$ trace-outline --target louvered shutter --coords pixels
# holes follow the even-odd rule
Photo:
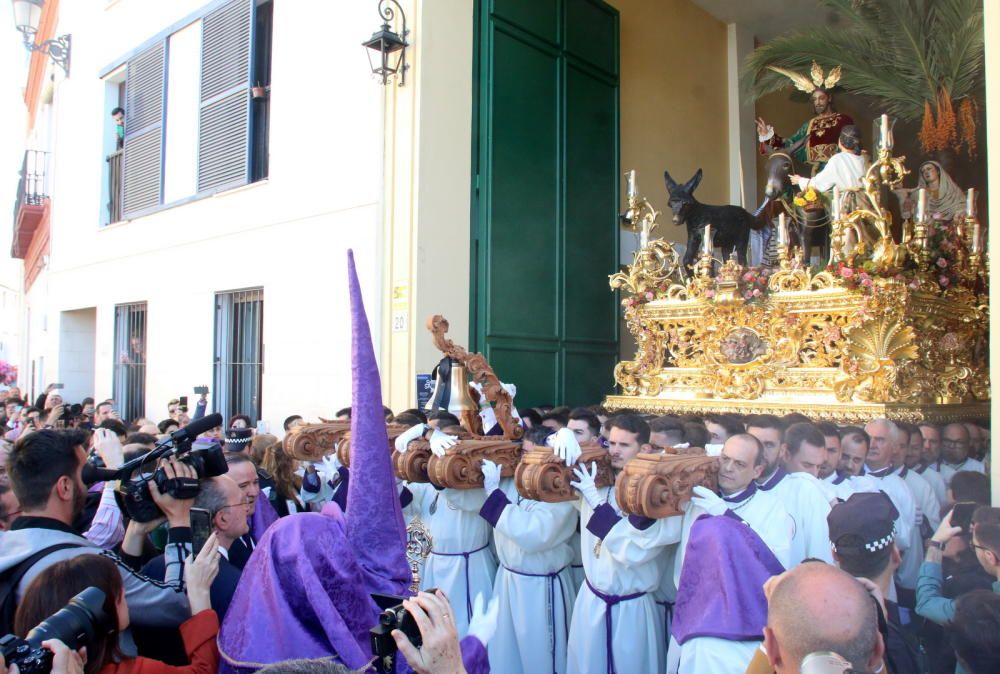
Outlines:
[[[198,192],[221,189],[246,184],[249,175],[250,87],[252,57],[254,0],[234,0],[204,18],[202,36],[198,185]]]
[[[159,205],[162,197],[162,165],[165,65],[165,44],[161,43],[138,55],[127,63],[126,76],[126,130],[123,161],[123,211],[126,219],[145,209]]]

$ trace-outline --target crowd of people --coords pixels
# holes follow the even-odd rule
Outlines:
[[[877,419],[862,427],[815,423],[800,415],[614,416],[599,407],[520,409],[525,449],[545,446],[574,467],[579,501],[542,503],[522,497],[497,465],[484,461],[482,489],[444,489],[395,479],[391,498],[366,514],[391,529],[385,508],[398,509],[400,527],[417,519],[426,527],[433,546],[418,569],[423,592],[406,603],[427,633],[419,650],[404,639],[398,643],[416,671],[465,671],[459,637],[479,640],[493,672],[798,672],[806,655],[831,650],[860,672],[997,672],[1000,664],[1000,509],[989,507],[988,424],[912,425]],[[113,415],[113,401],[81,403],[79,415],[54,428],[67,408],[56,389],[25,408],[16,389],[4,400],[8,438],[0,451],[0,575],[8,582],[14,573],[15,618],[7,628],[22,637],[89,585],[105,589],[108,615],[117,616],[105,640],[87,650],[86,664],[75,654],[58,651],[88,674],[135,666],[134,655],[194,674],[280,667],[284,662],[302,658],[330,658],[350,667],[366,666],[372,656],[335,640],[311,649],[290,626],[305,606],[290,595],[305,588],[309,611],[323,616],[324,595],[339,592],[345,566],[328,560],[343,554],[321,534],[338,519],[328,517],[334,507],[343,517],[364,506],[350,502],[351,483],[365,479],[330,455],[312,464],[287,455],[277,436],[258,432],[244,414],[198,437],[224,450],[227,474],[203,479],[194,499],[178,499],[148,484],[162,517],[143,523],[131,518],[114,482],[83,483],[84,465],[95,463],[113,471],[205,414],[204,398],[191,416],[171,400],[165,420],[135,419],[126,424]],[[575,465],[582,447],[598,442],[607,448],[615,473],[639,453],[699,445],[720,458],[719,491],[697,487],[682,516],[651,520],[621,512],[613,487],[596,487],[593,467]],[[394,442],[398,451],[427,436],[437,453],[455,444],[460,420],[445,411],[379,409],[378,422],[411,427]],[[196,556],[190,557],[192,507],[210,513],[213,537]],[[197,480],[193,467],[176,459],[162,462],[168,478]],[[372,590],[404,595],[409,568]],[[304,421],[296,414],[282,424],[286,432]],[[298,659],[289,672],[321,665]],[[487,403],[481,414],[487,426],[496,422]],[[371,624],[351,628],[363,636]]]

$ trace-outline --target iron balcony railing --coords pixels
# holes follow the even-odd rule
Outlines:
[[[107,205],[109,217],[108,224],[122,221],[122,164],[123,150],[119,149],[107,156],[106,160],[108,163],[108,178],[109,182],[108,187],[109,200]]]
[[[35,150],[26,150],[20,174],[20,178],[15,206],[15,221],[22,206],[31,205],[42,205],[49,196],[47,179],[48,153],[43,151]]]

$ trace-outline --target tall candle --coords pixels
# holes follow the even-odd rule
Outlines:
[[[967,192],[966,207],[966,213],[967,217],[974,218],[976,214],[976,199],[975,188],[969,188]]]
[[[982,252],[982,230],[981,225],[977,220],[973,224],[971,247],[971,253],[977,254]]]
[[[916,221],[922,223],[926,223],[927,219],[927,188],[919,188],[918,192],[916,216]]]
[[[893,142],[889,114],[882,114],[880,117],[880,135],[878,147],[881,149],[891,150],[893,146]]]
[[[779,213],[778,232],[778,246],[787,246],[789,242],[788,230],[787,226],[785,213]]]
[[[638,195],[636,179],[636,172],[633,168],[626,173],[627,183],[627,197],[630,199],[636,198]]]
[[[708,255],[712,255],[714,246],[713,239],[712,224],[706,224],[703,237],[703,245],[702,252]]]
[[[833,215],[834,219],[838,220],[842,218],[840,187],[834,184],[833,191]]]

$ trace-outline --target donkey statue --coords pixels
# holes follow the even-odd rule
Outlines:
[[[760,229],[764,224],[757,221],[751,213],[740,207],[731,205],[718,206],[702,204],[692,196],[703,176],[703,170],[699,168],[693,177],[682,185],[675,182],[666,170],[664,174],[674,224],[686,224],[688,235],[687,247],[683,260],[684,265],[690,268],[702,246],[705,226],[711,223],[713,234],[713,243],[722,249],[725,255],[735,249],[740,265],[747,266],[747,252],[750,231]]]
[[[765,190],[768,206],[764,212],[764,221],[769,222],[781,212],[785,213],[790,222],[789,230],[796,237],[806,263],[810,260],[812,248],[817,245],[820,249],[821,259],[824,264],[829,257],[830,238],[829,233],[829,218],[822,201],[817,201],[815,205],[805,208],[795,206],[792,202],[792,196],[795,191],[789,176],[795,172],[794,161],[790,155],[784,152],[778,151],[768,155],[765,166],[766,183]]]

